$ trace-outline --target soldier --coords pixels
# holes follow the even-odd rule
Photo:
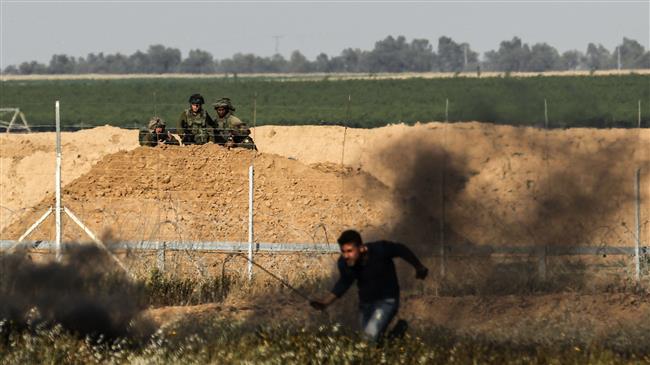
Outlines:
[[[215,130],[216,124],[209,115],[202,107],[204,103],[204,98],[199,94],[194,94],[189,97],[190,108],[182,112],[178,121],[177,133],[179,133],[184,144],[203,144],[214,141]]]
[[[348,230],[343,232],[338,239],[341,255],[338,260],[337,265],[341,276],[332,290],[322,300],[311,300],[310,304],[316,309],[323,310],[343,295],[352,285],[356,281],[358,289],[360,317],[363,333],[369,340],[378,341],[384,334],[388,326],[398,312],[400,292],[393,258],[400,257],[412,265],[415,269],[417,279],[425,279],[429,271],[419,260],[412,251],[402,244],[386,241],[364,243],[359,232],[352,230]],[[392,335],[397,335],[406,330],[407,324],[404,320],[400,320],[392,331]]]
[[[246,124],[233,114],[235,110],[230,99],[228,98],[221,98],[214,103],[213,105],[217,114],[215,121],[218,129],[216,138],[216,142],[228,146],[226,147],[240,146],[248,148],[255,148],[251,138],[249,137],[250,131]],[[252,146],[247,145],[252,144]]]
[[[154,147],[160,144],[179,144],[171,135],[169,131],[165,131],[166,123],[159,117],[155,116],[149,121],[147,130],[141,130],[139,134],[139,139],[140,145],[145,146]]]

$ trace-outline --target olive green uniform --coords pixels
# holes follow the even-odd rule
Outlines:
[[[190,108],[181,113],[177,124],[178,126],[177,130],[184,144],[204,144],[210,142],[214,142],[215,129],[216,125],[207,112],[202,109],[197,113],[193,113]]]
[[[158,144],[177,145],[179,144],[178,141],[169,135],[167,131],[159,134],[149,131],[141,131],[140,141],[140,145],[144,146],[153,147],[157,146]]]
[[[246,136],[250,134],[250,131],[246,124],[237,117],[230,112],[227,112],[222,119],[217,115],[215,120],[218,130],[222,135],[227,136]]]

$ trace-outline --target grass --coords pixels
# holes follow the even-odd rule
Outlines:
[[[649,75],[634,75],[592,77],[579,76],[513,78],[509,77],[385,80],[296,81],[286,82],[276,80],[219,78],[207,79],[172,79],[62,80],[11,80],[0,83],[2,98],[1,107],[20,107],[32,125],[52,125],[54,100],[61,100],[61,115],[64,126],[75,127],[109,124],[122,127],[143,126],[153,114],[161,115],[173,127],[182,110],[187,107],[187,98],[192,93],[201,92],[209,102],[224,96],[232,98],[241,118],[251,123],[253,118],[253,98],[257,104],[256,125],[273,124],[344,124],[357,127],[375,127],[397,122],[414,123],[418,121],[445,120],[445,103],[449,100],[449,121],[477,121],[519,125],[545,125],[544,100],[548,106],[549,126],[554,127],[633,127],[637,125],[638,100],[650,100]],[[642,124],[647,126],[650,119],[650,103],[642,103]]]
[[[355,334],[337,325],[325,325],[310,327],[295,327],[287,325],[275,325],[252,328],[239,323],[214,320],[202,323],[182,323],[160,330],[147,340],[129,339],[120,339],[113,341],[92,340],[69,335],[59,327],[48,329],[35,329],[30,332],[16,333],[0,333],[4,340],[0,344],[0,361],[4,364],[56,363],[79,364],[243,364],[496,364],[620,364],[647,363],[650,358],[645,350],[635,353],[615,350],[604,344],[583,344],[579,343],[547,344],[497,343],[486,338],[461,336],[437,327],[379,346],[364,341]]]
[[[124,303],[134,302],[136,308],[221,302],[235,290],[244,291],[258,290],[235,278],[218,276],[180,277],[153,270],[137,279],[135,283],[126,280],[122,273],[109,270],[114,266],[104,253],[92,247],[79,247],[61,264],[52,263],[36,264],[20,254],[0,256],[0,318],[6,312],[6,304],[14,300],[22,314],[8,319],[0,319],[0,364],[105,364],[239,364],[243,363],[290,364],[609,364],[646,363],[650,360],[650,332],[644,321],[603,334],[596,334],[582,328],[568,328],[560,321],[547,319],[538,323],[522,318],[520,327],[495,331],[488,337],[469,328],[461,334],[439,327],[418,327],[409,331],[409,335],[378,347],[361,339],[349,326],[331,322],[324,317],[312,318],[306,324],[290,317],[278,324],[263,320],[238,320],[207,316],[188,316],[176,322],[166,322],[160,329],[136,315],[121,321],[126,327],[116,335],[106,335],[70,325],[65,316],[57,316],[56,297],[75,295],[72,303],[97,298],[104,298],[92,305],[106,304],[109,315],[134,309]],[[84,311],[76,311],[75,321],[93,321]],[[46,294],[46,303],[39,303],[40,293],[49,289],[56,290]],[[307,280],[300,285],[303,290],[318,284]],[[279,288],[267,287],[259,296],[263,302],[264,295]],[[54,282],[65,282],[65,287],[50,288]],[[28,305],[20,305],[26,298]],[[28,304],[35,299],[37,304]],[[50,311],[56,314],[48,317]]]

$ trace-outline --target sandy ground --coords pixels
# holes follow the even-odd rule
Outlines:
[[[255,165],[255,198],[256,240],[263,242],[331,242],[338,231],[347,227],[358,227],[368,238],[390,237],[423,246],[423,250],[438,243],[443,227],[447,242],[481,245],[599,245],[632,246],[635,238],[635,171],[641,167],[641,194],[650,197],[650,130],[612,129],[578,129],[545,131],[533,128],[488,125],[477,123],[429,123],[412,126],[395,125],[369,130],[321,126],[284,127],[272,126],[258,127],[253,133],[261,153],[212,145],[184,147],[141,148],[135,142],[137,132],[104,127],[64,135],[64,204],[78,214],[97,234],[110,234],[114,239],[219,240],[245,240],[247,236],[248,165]],[[0,136],[3,239],[15,239],[53,203],[53,134]],[[650,209],[647,198],[641,201],[641,242],[647,241]],[[31,239],[47,239],[53,236],[52,223],[46,222]],[[67,239],[80,239],[79,231],[68,225]]]
[[[55,133],[37,133],[35,134],[0,134],[0,230],[28,210],[38,204],[45,196],[54,192],[55,170]],[[137,131],[130,131],[106,126],[78,132],[62,134],[62,182],[64,186],[86,173],[105,155],[125,150],[137,148]]]
[[[63,203],[106,240],[245,240],[247,236],[248,165],[255,166],[256,241],[263,242],[333,242],[339,230],[355,226],[369,239],[386,237],[409,243],[433,270],[425,285],[408,285],[401,312],[416,327],[439,325],[460,331],[498,336],[556,336],[560,333],[596,336],[623,328],[650,328],[641,318],[649,318],[650,308],[644,295],[609,292],[584,283],[595,277],[584,268],[585,264],[611,279],[609,285],[626,288],[631,276],[630,257],[597,258],[560,265],[549,261],[550,276],[559,282],[572,282],[562,289],[576,292],[521,296],[466,296],[461,287],[469,282],[527,285],[538,272],[504,259],[449,262],[448,277],[459,279],[443,298],[434,294],[439,288],[437,258],[427,256],[438,249],[442,236],[453,254],[453,245],[596,245],[633,246],[635,235],[635,171],[641,167],[641,243],[648,241],[650,176],[650,131],[577,129],[549,131],[474,123],[429,123],[413,126],[395,125],[369,130],[318,126],[287,127],[265,126],[253,131],[260,152],[209,146],[143,148],[137,146],[137,132],[108,127],[63,134]],[[31,135],[0,135],[1,239],[15,239],[53,203],[54,135],[44,133]],[[285,291],[280,295],[262,283],[250,293],[233,294],[223,303],[192,307],[151,309],[145,314],[163,325],[181,318],[211,318],[223,316],[249,322],[276,320],[309,321],[319,317],[302,301]],[[258,261],[296,286],[318,277],[324,287],[332,280],[333,256],[315,255],[299,262],[290,255],[272,258],[259,256]],[[195,275],[243,273],[244,264],[222,254],[196,255],[188,251],[168,256],[167,270],[180,270]],[[352,293],[332,311],[330,319],[353,323],[355,297]],[[51,239],[55,231],[50,217],[29,239]],[[86,240],[82,232],[66,219],[63,236],[69,240]],[[155,255],[150,255],[143,270],[155,266]],[[616,277],[606,270],[605,264],[617,271]],[[575,270],[567,274],[559,269],[569,267]],[[400,264],[399,271],[413,274]]]
[[[399,318],[406,319],[413,330],[440,327],[471,336],[484,336],[492,340],[510,343],[551,343],[560,341],[595,342],[604,338],[618,338],[623,345],[631,338],[649,329],[650,304],[646,295],[625,293],[593,294],[566,294],[520,295],[478,297],[474,296],[452,297],[439,297],[428,295],[412,295],[403,297]],[[296,324],[338,322],[356,329],[356,312],[353,300],[335,304],[324,314],[315,311],[304,301],[297,300],[289,295],[277,295],[273,298],[264,297],[262,301],[246,301],[230,298],[222,303],[193,306],[154,308],[145,312],[144,316],[159,326],[169,326],[180,321],[198,324],[221,318],[232,319],[251,324],[277,323]]]

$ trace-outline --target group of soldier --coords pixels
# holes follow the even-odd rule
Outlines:
[[[154,117],[149,121],[147,130],[140,131],[140,145],[153,147],[162,144],[181,145],[214,143],[228,147],[241,147],[254,149],[255,145],[250,136],[250,131],[246,124],[234,115],[235,108],[229,98],[221,98],[212,104],[216,114],[214,120],[203,107],[205,100],[201,94],[192,94],[188,100],[190,107],[182,112],[178,120],[174,133],[166,129],[166,123],[159,117]]]

